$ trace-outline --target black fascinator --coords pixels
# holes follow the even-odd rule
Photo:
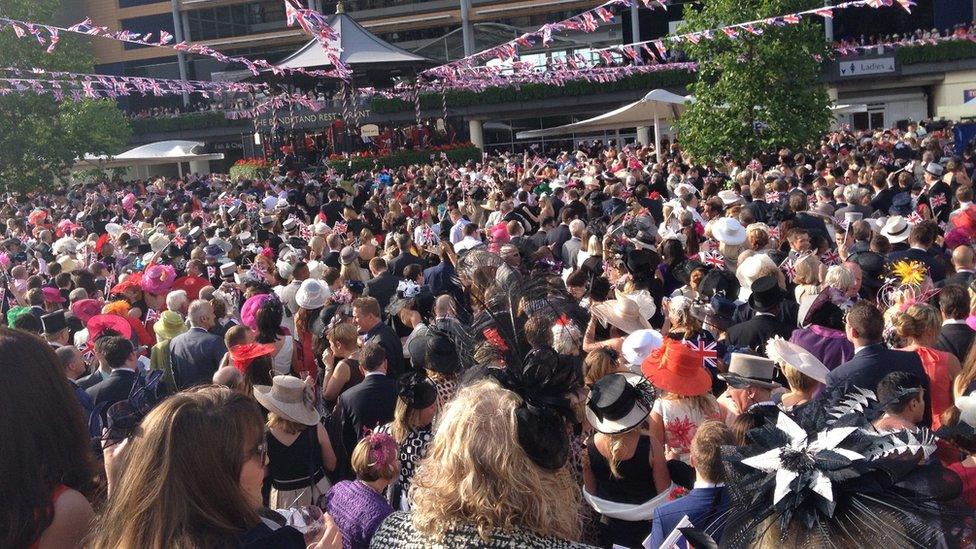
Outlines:
[[[398,398],[408,405],[408,407],[415,410],[427,408],[435,402],[437,398],[437,391],[434,385],[422,371],[411,371],[399,377],[397,386]]]

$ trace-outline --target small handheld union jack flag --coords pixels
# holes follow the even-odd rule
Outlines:
[[[713,341],[706,344],[704,341],[699,340],[696,342],[685,340],[683,340],[683,343],[702,357],[703,361],[713,368],[717,367],[718,352],[717,351],[717,343]]]
[[[146,318],[145,322],[148,327],[153,324],[159,319],[160,315],[158,312],[151,308],[149,308],[146,314]]]
[[[338,234],[343,237],[348,231],[348,225],[343,221],[338,221],[340,222],[336,222],[333,228],[333,232]]]
[[[933,210],[938,207],[943,206],[947,203],[947,199],[945,194],[939,193],[941,194],[935,194],[930,197],[930,204]]]
[[[777,227],[771,227],[768,232],[768,236],[773,239],[779,239],[780,237],[780,229]]]
[[[176,234],[172,239],[172,244],[178,248],[182,248],[186,243],[186,238],[179,234]]]
[[[908,216],[907,221],[912,224],[917,224],[922,222],[923,220],[922,216],[917,212],[913,212]]]
[[[719,252],[715,251],[709,251],[707,252],[703,252],[702,257],[703,261],[708,265],[713,267],[720,268],[720,269],[725,267],[725,261],[723,257]]]
[[[831,266],[840,264],[840,258],[838,252],[834,250],[827,250],[820,258],[822,262],[826,265]]]
[[[766,193],[765,197],[765,201],[769,203],[780,203],[780,192],[775,192],[770,192]]]

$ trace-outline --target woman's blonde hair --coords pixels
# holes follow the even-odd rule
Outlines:
[[[892,323],[897,335],[903,339],[920,337],[932,330],[938,330],[942,320],[939,311],[932,306],[927,304],[913,304],[900,314],[894,315],[892,319]]]
[[[806,392],[811,391],[816,388],[819,382],[812,378],[804,374],[799,370],[786,364],[781,364],[781,369],[787,381],[790,388],[796,390]]]
[[[296,422],[270,411],[268,414],[267,425],[268,429],[279,429],[290,434],[297,434],[303,432],[308,426]]]
[[[817,256],[812,254],[803,257],[797,260],[794,265],[795,273],[794,282],[799,285],[818,285],[820,282],[820,269],[822,264]]]
[[[368,277],[364,270],[354,261],[354,262],[347,264],[342,264],[340,268],[340,278],[345,281],[352,281],[367,282]]]
[[[384,479],[391,480],[398,474],[398,451],[397,444],[390,435],[383,433],[372,433],[364,436],[356,445],[351,456],[351,466],[358,479],[368,482]]]
[[[400,445],[414,429],[414,424],[422,413],[423,409],[419,408],[412,408],[401,398],[397,398],[395,406],[394,417],[390,427],[391,434],[394,440]]]
[[[702,395],[688,396],[667,392],[662,398],[669,400],[680,400],[687,404],[692,409],[702,416],[709,416],[719,414],[720,410],[720,406],[716,398],[710,393],[706,393]]]
[[[584,360],[584,381],[585,385],[589,386],[610,373],[617,371],[619,362],[615,351],[601,347],[593,350],[589,352]]]
[[[413,526],[419,531],[439,539],[459,522],[470,522],[486,542],[497,529],[508,533],[519,527],[541,536],[550,536],[577,541],[581,530],[578,488],[565,467],[557,471],[546,471],[533,462],[518,443],[516,410],[522,401],[518,395],[501,387],[494,380],[483,380],[460,390],[457,396],[444,410],[437,424],[428,455],[416,471],[410,493]]]
[[[358,344],[358,330],[353,324],[346,322],[342,322],[329,329],[327,335],[328,341],[346,349],[355,348]]]
[[[154,408],[143,420],[136,434],[130,439],[118,483],[109,498],[90,545],[99,549],[130,547],[160,549],[174,547],[228,547],[236,545],[240,535],[261,522],[255,508],[239,485],[241,470],[263,438],[264,426],[258,404],[251,398],[224,387],[206,386],[173,395]]]
[[[625,432],[616,434],[608,434],[604,435],[609,439],[607,448],[610,455],[606,457],[607,463],[612,477],[616,479],[622,478],[619,471],[619,467],[621,460],[618,455],[624,443],[629,439],[639,436],[640,429],[632,429]]]
[[[823,286],[834,288],[842,292],[847,292],[855,285],[855,280],[853,275],[850,270],[840,265],[835,265],[828,268],[824,279]]]

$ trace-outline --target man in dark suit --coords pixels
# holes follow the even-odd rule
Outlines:
[[[940,230],[934,221],[928,220],[917,224],[912,228],[908,238],[909,249],[900,251],[894,251],[887,254],[887,260],[892,263],[900,260],[917,261],[925,265],[933,282],[938,283],[946,278],[946,267],[943,258],[930,251],[934,245],[937,236]]]
[[[766,223],[773,208],[773,206],[766,201],[766,183],[761,179],[755,179],[750,185],[750,192],[752,200],[743,207],[752,214],[756,222],[761,223]]]
[[[379,341],[366,342],[361,351],[360,367],[365,377],[362,382],[346,391],[340,396],[336,406],[341,424],[341,436],[346,464],[362,435],[364,429],[374,429],[378,426],[386,424],[393,419],[396,400],[396,380],[387,373],[387,355]]]
[[[899,190],[888,185],[887,176],[883,170],[879,170],[873,173],[871,184],[873,191],[873,195],[870,202],[870,206],[872,213],[879,211],[884,215],[888,215],[891,207],[894,196],[898,194]]]
[[[399,250],[398,255],[391,259],[388,264],[388,269],[395,277],[403,277],[403,271],[407,266],[417,264],[415,265],[425,266],[423,260],[416,256],[410,253],[411,245],[411,237],[406,233],[397,235],[395,240]]]
[[[930,162],[925,167],[924,177],[925,185],[925,190],[920,199],[925,201],[929,206],[934,218],[939,222],[947,223],[952,209],[952,198],[950,188],[942,179],[944,168],[942,165],[935,162]]]
[[[369,269],[373,277],[371,280],[367,281],[364,295],[375,298],[379,303],[381,310],[385,310],[395,293],[401,278],[397,275],[391,273],[388,268],[387,263],[383,258],[375,257],[369,261]]]
[[[446,247],[441,247],[440,262],[435,266],[428,268],[423,271],[423,277],[426,284],[430,287],[431,293],[437,296],[446,294],[456,296],[462,292],[455,282],[456,271],[450,260],[450,256],[446,251]]]
[[[94,410],[99,410],[101,414],[102,424],[105,425],[105,412],[111,405],[128,398],[139,374],[137,373],[138,359],[135,349],[131,341],[120,336],[107,336],[103,345],[105,361],[112,370],[108,377],[86,390],[87,395],[91,398]]]
[[[795,218],[796,226],[803,229],[806,229],[810,236],[818,235],[822,238],[829,242],[831,241],[823,218],[811,214],[807,211],[809,204],[807,196],[800,192],[791,192],[789,195],[789,205],[791,210],[796,212]]]
[[[747,348],[764,355],[766,342],[771,338],[778,335],[788,340],[796,324],[786,324],[778,319],[780,312],[781,303],[786,297],[786,292],[779,286],[777,276],[766,276],[758,279],[751,286],[752,292],[747,302],[755,313],[751,320],[731,326],[727,332],[727,343],[738,349]]]
[[[939,296],[939,306],[944,320],[935,347],[940,350],[951,353],[957,357],[963,363],[971,347],[976,332],[966,322],[969,312],[969,296],[965,287],[953,284],[944,287]]]
[[[326,215],[326,223],[333,227],[338,222],[343,221],[342,214],[344,204],[340,199],[339,192],[335,189],[329,189],[327,196],[329,201],[321,206],[320,211]]]
[[[879,382],[889,373],[895,371],[907,372],[916,376],[923,381],[925,393],[925,425],[931,425],[931,395],[929,382],[917,353],[890,350],[883,343],[884,318],[881,311],[873,304],[865,300],[856,302],[847,315],[846,333],[848,340],[854,344],[855,354],[851,359],[830,372],[826,379],[826,388],[838,398],[855,387],[866,390],[876,391]]]
[[[393,328],[382,322],[378,301],[371,297],[363,297],[353,301],[353,319],[359,330],[365,342],[376,341],[384,349],[389,374],[395,378],[399,377],[405,370],[405,363],[402,343]]]
[[[565,258],[562,258],[563,244],[571,238],[569,226],[569,222],[574,218],[573,213],[569,208],[564,208],[562,214],[562,223],[558,226],[548,232],[546,238],[546,243],[550,248],[555,259],[566,263]]]
[[[683,497],[655,508],[653,514],[653,527],[650,547],[662,547],[664,540],[677,526],[686,515],[693,526],[702,529],[707,529],[716,543],[720,543],[724,529],[725,517],[730,504],[728,489],[724,486],[724,475],[721,451],[722,445],[734,445],[734,439],[731,430],[720,421],[710,420],[699,426],[691,442],[691,459],[695,469],[696,477],[694,488]]]
[[[332,233],[326,238],[326,242],[329,248],[329,252],[324,257],[322,261],[324,263],[328,266],[337,269],[341,269],[340,256],[340,252],[343,247],[342,236],[336,233]]]
[[[215,321],[213,308],[208,301],[196,300],[191,303],[188,312],[188,317],[191,327],[188,331],[173,338],[169,343],[172,369],[177,388],[180,390],[197,385],[210,383],[226,351],[226,347],[222,338],[209,332]]]
[[[101,421],[92,421],[91,415],[94,409],[94,404],[88,393],[77,384],[76,380],[81,378],[87,372],[87,366],[81,352],[74,345],[63,345],[55,350],[65,374],[78,401],[82,408],[85,420],[89,428],[89,434],[93,437],[101,436]]]
[[[972,247],[965,245],[960,245],[953,250],[951,260],[955,273],[936,285],[941,286],[957,285],[967,289],[976,277],[976,261]]]

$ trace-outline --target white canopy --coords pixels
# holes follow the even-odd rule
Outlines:
[[[642,99],[601,115],[586,120],[551,128],[518,132],[517,139],[526,139],[558,135],[654,125],[655,135],[655,150],[658,151],[659,162],[663,154],[660,150],[660,132],[659,128],[661,120],[672,120],[678,118],[686,103],[694,100],[693,96],[683,96],[661,89],[655,89],[646,94]]]
[[[867,112],[867,104],[836,104],[831,107],[831,111],[835,116],[840,115],[855,113]]]
[[[225,156],[221,153],[208,154],[199,152],[204,146],[202,142],[175,140],[157,142],[140,146],[114,156],[92,156],[88,155],[75,163],[74,169],[99,168],[107,168],[169,164],[194,161],[222,160]]]
[[[340,60],[352,66],[369,64],[426,62],[426,58],[413,54],[382,40],[364,28],[348,15],[344,13],[338,13],[329,17],[328,24],[338,33],[338,40],[329,43],[340,50]],[[313,39],[287,58],[278,63],[279,67],[287,69],[332,66],[320,44]]]

